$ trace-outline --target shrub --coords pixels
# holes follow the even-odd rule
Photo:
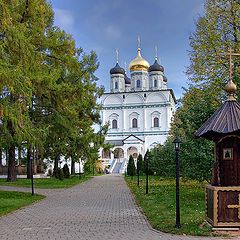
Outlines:
[[[53,172],[52,168],[49,168],[47,174],[48,176],[52,177],[53,176]]]
[[[70,177],[70,173],[69,168],[67,163],[65,163],[62,170],[63,172],[64,178],[69,178]]]
[[[63,170],[62,169],[58,167],[55,172],[55,177],[60,180],[63,180],[64,178]]]

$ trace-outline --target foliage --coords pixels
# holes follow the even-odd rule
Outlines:
[[[125,178],[129,187],[134,194],[137,201],[153,228],[165,232],[188,235],[212,235],[211,228],[205,224],[205,212],[204,189],[204,184],[199,182],[190,180],[180,181],[180,192],[181,214],[181,223],[182,227],[179,229],[175,228],[175,178],[162,178],[158,176],[150,176],[149,187],[149,193],[145,195],[145,178],[142,176],[140,180],[140,186],[137,186],[135,180],[128,177]]]
[[[44,198],[44,196],[36,194],[33,196],[29,193],[18,192],[14,191],[15,192],[9,191],[4,191],[0,190],[0,203],[1,201],[0,210],[0,216],[1,216],[16,210],[20,208],[31,204]]]
[[[142,175],[144,171],[144,167],[143,158],[141,154],[139,154],[137,158],[137,173],[139,173],[139,175]]]
[[[212,162],[214,161],[213,152],[214,146],[212,142],[204,139],[196,139],[194,134],[203,124],[221,105],[226,98],[225,86],[229,79],[229,58],[226,54],[231,46],[234,52],[240,52],[240,35],[239,33],[240,19],[239,15],[240,11],[240,6],[239,1],[231,0],[206,0],[205,5],[205,13],[196,22],[196,31],[190,35],[190,65],[187,69],[187,73],[190,81],[188,89],[185,89],[183,98],[178,101],[178,108],[175,114],[171,128],[170,136],[164,146],[158,146],[150,152],[153,154],[153,161],[151,164],[151,168],[160,175],[165,176],[173,176],[174,172],[174,163],[175,159],[172,141],[176,135],[182,140],[180,154],[180,172],[181,176],[201,180],[210,180]],[[239,84],[239,68],[240,58],[234,58],[233,79],[236,84]]]
[[[48,176],[52,177],[53,175],[53,170],[50,168],[49,167],[47,174]]]
[[[96,85],[97,79],[94,74],[99,64],[95,53],[85,54],[82,48],[77,48],[73,38],[58,27],[53,25],[54,13],[48,0],[24,1],[19,0],[13,1],[0,0],[0,88],[2,92],[0,99],[0,116],[3,124],[0,139],[0,148],[9,149],[9,181],[16,181],[14,146],[18,146],[25,141],[30,149],[41,149],[43,157],[54,160],[54,167],[57,168],[60,156],[72,157],[73,161],[80,161],[86,154],[92,139],[99,141],[95,146],[95,153],[101,144],[103,146],[104,131],[95,133],[92,128],[92,124],[100,124],[100,106],[98,99],[104,90]],[[101,129],[107,129],[103,125]]]
[[[236,0],[206,0],[205,5],[205,14],[198,19],[195,32],[190,35],[190,43],[191,49],[189,53],[190,55],[190,65],[187,70],[190,80],[200,88],[208,87],[214,91],[216,96],[221,99],[225,97],[224,87],[229,79],[229,58],[226,54],[231,46],[234,51],[239,53],[240,49],[240,37],[239,32],[240,20],[239,16],[240,10],[240,3]],[[234,82],[239,83],[238,67],[240,62],[239,58],[234,59]]]
[[[145,174],[148,173],[148,175],[153,175],[154,173],[153,168],[152,170],[151,165],[153,165],[153,161],[154,162],[152,153],[148,150],[147,150],[144,156],[144,172]]]
[[[127,167],[127,174],[128,176],[132,176],[136,175],[136,169],[133,157],[134,156],[130,155]]]
[[[62,169],[64,177],[65,178],[69,178],[70,177],[70,173],[69,168],[67,163],[65,163]]]
[[[57,167],[55,171],[54,169],[54,175],[56,179],[63,180],[64,178],[63,170],[59,167],[58,168]]]

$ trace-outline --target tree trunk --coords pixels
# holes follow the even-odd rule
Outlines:
[[[0,166],[4,165],[3,164],[2,161],[3,163],[2,158],[2,149],[0,149]]]
[[[27,179],[31,179],[31,147],[29,146],[27,150]]]
[[[8,150],[8,175],[7,180],[8,182],[12,182],[16,181],[16,170],[15,153],[15,146],[12,142]],[[13,139],[14,135],[14,132],[13,125],[11,121],[8,121],[7,124],[7,128],[9,132]]]
[[[9,153],[8,168],[8,174],[7,181],[10,182],[15,182],[16,180],[16,170],[15,153],[15,145],[11,145],[9,148],[8,155]]]
[[[54,160],[54,165],[53,176],[55,176],[57,168],[58,168],[58,163],[60,159],[60,157],[61,156],[57,155]]]
[[[75,162],[73,158],[71,156],[71,175],[75,175]]]
[[[22,147],[23,146],[19,145],[18,150],[18,165],[21,165],[21,159],[22,161],[21,155]]]

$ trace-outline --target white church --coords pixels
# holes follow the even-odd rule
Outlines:
[[[131,61],[129,65],[130,73],[130,79],[126,74],[125,70],[118,64],[118,52],[116,64],[110,71],[110,92],[103,93],[102,100],[102,107],[101,116],[103,124],[109,123],[109,128],[105,141],[115,147],[108,151],[101,150],[101,157],[105,164],[110,167],[109,171],[112,173],[124,173],[126,168],[130,154],[136,159],[139,153],[144,156],[148,148],[149,150],[158,144],[164,144],[168,135],[172,118],[175,111],[176,100],[172,89],[167,88],[167,79],[164,74],[164,68],[158,62],[157,55],[155,61],[151,66],[141,55],[140,45],[137,50],[137,57]]]

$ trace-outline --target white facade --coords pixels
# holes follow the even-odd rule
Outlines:
[[[112,165],[110,171],[114,171],[115,165],[118,164],[118,168],[116,172],[124,172],[127,160],[131,154],[135,159],[139,153],[144,156],[148,148],[149,150],[158,144],[164,144],[168,135],[169,130],[172,117],[175,111],[175,97],[172,89],[167,89],[167,80],[164,74],[164,70],[162,66],[158,64],[157,59],[153,65],[149,67],[148,62],[141,57],[141,51],[139,47],[137,58],[133,60],[130,64],[131,79],[127,78],[123,69],[117,64],[110,72],[111,81],[110,84],[110,93],[105,93],[102,97],[102,108],[101,117],[103,123],[109,123],[109,130],[106,137],[106,142],[114,145],[111,153],[102,151],[101,156],[107,164]]]

